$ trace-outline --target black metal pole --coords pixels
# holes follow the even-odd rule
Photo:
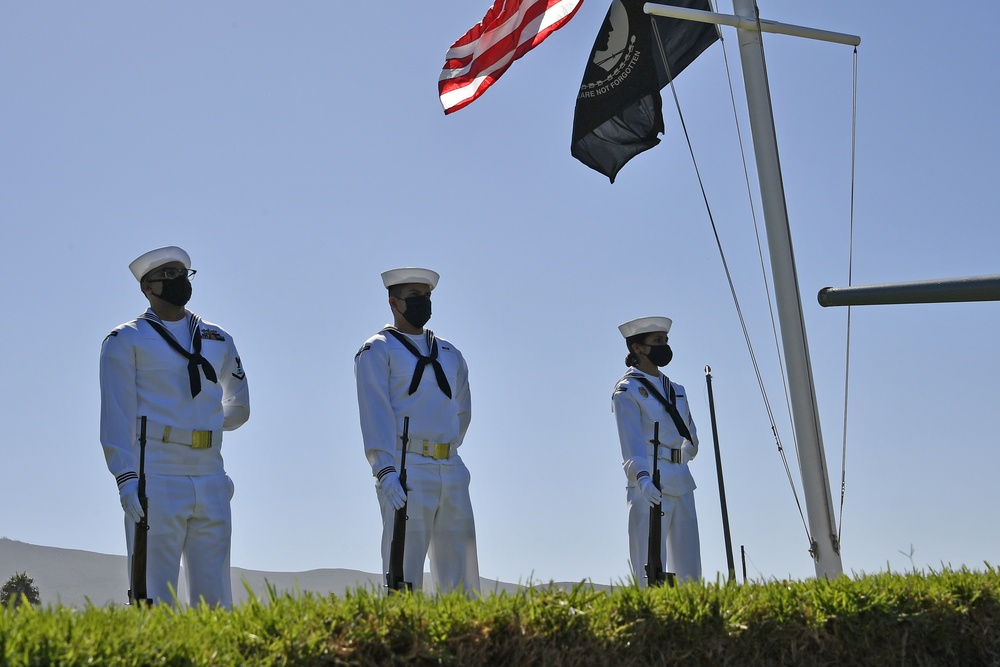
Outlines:
[[[817,297],[821,306],[881,305],[892,304],[958,302],[991,301],[1000,300],[1000,274],[957,278],[843,287],[826,287],[820,290]]]
[[[742,563],[743,583],[746,584],[747,577],[746,570],[746,560],[745,545],[741,545],[741,559]]]
[[[712,429],[720,499],[728,569],[730,581],[735,581],[736,574],[731,539],[727,504],[724,486],[724,482],[714,400],[711,371],[710,367],[706,365],[705,369]]]

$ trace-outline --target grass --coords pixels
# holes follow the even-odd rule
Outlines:
[[[0,617],[0,659],[7,665],[472,665],[1000,665],[1000,571],[986,563],[985,571],[948,570],[926,573],[889,573],[831,580],[777,581],[749,584],[693,584],[650,590],[622,586],[609,593],[581,584],[570,590],[528,588],[471,601],[459,596],[385,595],[373,590],[356,590],[342,597],[272,593],[264,600],[254,598],[233,610],[115,607],[6,609]]]

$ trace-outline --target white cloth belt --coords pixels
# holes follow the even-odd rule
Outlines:
[[[410,440],[407,446],[407,452],[413,453],[438,460],[448,459],[455,454],[456,447],[449,443],[437,443],[424,440]]]
[[[223,431],[199,430],[189,430],[172,427],[147,420],[146,429],[147,444],[152,441],[184,445],[197,449],[207,449],[221,444]]]
[[[682,449],[660,448],[658,459],[664,462],[674,464],[678,464],[682,463]]]

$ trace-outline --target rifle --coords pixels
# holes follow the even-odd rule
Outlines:
[[[647,553],[646,574],[648,587],[659,586],[667,583],[672,587],[674,583],[674,573],[664,571],[661,556],[662,534],[662,503],[650,506]],[[659,429],[659,422],[654,422],[654,438],[650,441],[653,445],[653,462],[652,481],[655,487],[660,491],[660,475],[658,467]]]
[[[148,505],[145,489],[146,482],[144,470],[144,457],[146,442],[146,416],[141,416],[140,421],[140,434],[139,438],[140,450],[138,481],[138,496],[143,515],[140,521],[135,525],[131,569],[131,576],[132,588],[128,592],[130,604],[152,604],[152,600],[147,597],[147,579],[146,575],[147,565]]]
[[[412,583],[404,581],[403,561],[405,544],[405,534],[407,518],[407,500],[403,506],[395,511],[392,539],[390,548],[389,567],[386,576],[386,585],[389,592],[398,591],[412,591]],[[399,477],[403,490],[407,493],[406,482],[405,458],[408,445],[408,431],[409,417],[404,417],[402,440],[402,451]]]

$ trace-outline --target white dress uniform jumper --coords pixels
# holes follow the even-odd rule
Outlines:
[[[101,417],[100,436],[107,464],[120,486],[137,477],[139,417],[147,416],[145,463],[148,522],[147,589],[149,598],[172,604],[183,557],[191,606],[203,599],[210,605],[231,606],[230,559],[232,482],[226,474],[221,451],[223,432],[238,428],[249,419],[249,391],[238,353],[230,334],[217,325],[203,321],[188,310],[181,321],[161,321],[151,309],[139,317],[117,327],[103,341],[100,359]],[[129,564],[135,525],[125,516]]]
[[[405,578],[417,590],[448,592],[457,589],[478,594],[480,587],[474,518],[469,492],[470,474],[458,452],[472,417],[467,365],[458,348],[426,329],[423,334],[410,335],[388,326],[366,341],[354,358],[361,426],[366,457],[377,480],[388,471],[399,471],[404,417],[409,417],[409,443],[406,459],[407,487],[407,516],[404,567]],[[382,550],[383,572],[388,570],[394,511],[376,482],[383,523]],[[423,584],[424,562],[429,555],[431,578],[428,587]]]
[[[691,415],[684,387],[662,374],[650,375],[631,365],[616,385],[612,398],[612,409],[615,414],[627,484],[628,529],[630,561],[633,577],[642,588],[647,584],[645,574],[649,529],[649,504],[640,490],[637,478],[650,475],[652,471],[654,424],[659,423],[658,467],[662,500],[661,533],[665,538],[661,551],[661,561],[680,581],[701,579],[700,542],[694,496],[696,485],[687,464],[698,452],[697,431]],[[621,325],[619,329],[625,338],[646,333],[668,332],[672,321],[662,317],[644,317]]]

